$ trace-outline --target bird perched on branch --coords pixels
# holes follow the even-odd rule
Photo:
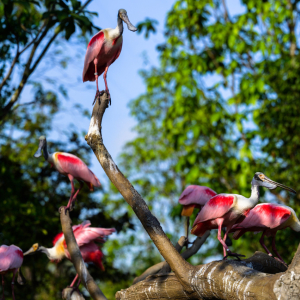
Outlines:
[[[42,154],[42,150],[45,160],[47,161],[60,173],[68,177],[71,183],[72,188],[71,192],[71,196],[67,205],[66,209],[70,209],[71,206],[74,202],[79,192],[83,187],[84,183],[86,183],[91,191],[93,191],[93,186],[97,187],[101,186],[98,178],[94,174],[81,159],[74,155],[68,153],[62,152],[56,152],[52,154],[48,153],[46,137],[42,135],[39,139],[39,145],[38,149],[34,155],[36,157],[40,157]],[[75,193],[74,179],[78,180],[80,184],[79,188]]]
[[[109,91],[106,78],[107,78],[107,72],[109,67],[119,56],[121,52],[123,39],[122,37],[123,31],[123,20],[127,25],[128,29],[133,32],[137,30],[137,28],[133,26],[129,20],[127,13],[125,9],[120,9],[118,12],[117,23],[117,27],[113,29],[111,28],[107,28],[100,31],[95,35],[93,36],[88,45],[87,50],[85,56],[84,66],[82,76],[83,82],[90,81],[96,81],[96,94],[94,102],[99,95],[105,91],[99,92],[98,83],[98,77],[104,72],[103,78],[104,79],[106,91],[109,95]]]
[[[104,267],[102,263],[103,253],[95,243],[96,242],[104,243],[105,242],[104,238],[109,235],[116,231],[114,228],[102,228],[88,227],[91,225],[90,221],[84,221],[82,224],[73,226],[72,227],[76,241],[78,245],[83,259],[86,263],[91,262],[95,264],[99,268],[104,271]],[[62,232],[56,235],[53,241],[53,248],[46,248],[36,243],[26,252],[25,251],[24,256],[40,252],[45,253],[49,259],[53,262],[58,262],[64,258],[71,260],[70,254],[68,251],[64,235]],[[77,274],[70,286],[73,287],[78,278],[78,274]],[[80,279],[77,284],[76,288],[80,285]]]
[[[178,201],[183,207],[181,214],[183,216],[187,217],[187,237],[188,239],[189,225],[189,220],[195,208],[201,209],[205,204],[208,200],[210,200],[213,196],[217,195],[217,193],[208,187],[204,186],[193,185],[189,185],[182,193]]]
[[[263,232],[261,237],[259,241],[262,246],[268,254],[268,255],[272,256],[272,255],[264,243],[264,237],[269,236],[273,237],[272,242],[272,248],[275,253],[281,261],[285,264],[284,260],[282,258],[278,252],[275,243],[275,238],[277,231],[289,227],[296,232],[300,232],[300,224],[299,220],[296,215],[294,210],[290,207],[284,205],[268,203],[263,203],[257,205],[253,208],[242,222],[233,226],[230,232],[235,232],[233,238],[237,240],[239,238],[246,232],[251,231],[259,232]]]
[[[224,259],[228,256],[234,256],[238,258],[243,255],[236,254],[231,252],[225,242],[227,236],[233,225],[242,222],[251,209],[256,205],[259,199],[259,185],[271,189],[275,189],[276,187],[280,187],[293,193],[297,193],[294,190],[284,185],[271,180],[261,172],[256,172],[251,183],[251,195],[249,199],[241,195],[233,194],[219,194],[209,200],[204,206],[196,218],[192,228],[191,233],[201,237],[207,230],[214,229],[218,229],[218,239],[223,247]],[[222,226],[227,228],[223,239],[222,240],[221,232]]]
[[[12,271],[13,275],[13,276],[11,284],[12,288],[12,292],[13,300],[15,300],[14,291],[14,283],[16,275],[23,262],[23,251],[18,247],[14,245],[8,246],[3,244],[0,248],[0,275],[2,275],[2,285],[3,295],[2,299],[4,299],[4,275]]]

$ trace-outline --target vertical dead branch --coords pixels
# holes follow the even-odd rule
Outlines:
[[[92,149],[97,158],[108,177],[122,195],[126,201],[131,207],[161,254],[170,266],[183,286],[187,289],[190,289],[188,274],[194,271],[194,267],[184,260],[172,244],[161,227],[157,219],[153,216],[144,200],[120,171],[107,150],[103,143],[101,129],[102,119],[110,99],[105,92],[101,97],[101,101],[96,101],[93,111],[88,133],[85,138],[88,144]]]
[[[71,220],[69,216],[69,211],[65,211],[65,209],[61,207],[60,212],[60,218],[63,232],[67,246],[69,252],[73,263],[77,273],[81,281],[91,296],[95,300],[107,300],[107,299],[97,285],[92,277],[89,273],[82,258],[80,251],[73,233],[72,227]]]

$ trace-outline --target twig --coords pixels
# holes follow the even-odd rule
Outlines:
[[[60,218],[63,232],[67,246],[69,252],[73,263],[77,273],[81,281],[82,282],[92,298],[92,299],[97,300],[107,300],[107,299],[97,285],[92,277],[89,273],[82,258],[81,253],[78,246],[72,230],[71,220],[69,216],[69,211],[67,211],[62,207],[60,210]]]
[[[161,227],[157,219],[153,216],[144,200],[125,177],[114,162],[111,156],[104,145],[101,132],[101,125],[103,116],[110,99],[105,92],[96,103],[94,107],[88,133],[85,137],[88,144],[92,149],[105,172],[111,181],[122,195],[126,201],[131,207],[137,216],[150,237],[163,257],[167,261],[181,283],[188,291],[192,290],[189,282],[189,274],[194,272],[195,268],[184,260],[177,251],[168,238]]]
[[[4,85],[10,76],[17,61],[20,55],[19,48],[19,44],[17,44],[17,49],[16,54],[13,60],[9,70],[7,74],[2,81],[0,85],[0,93]]]

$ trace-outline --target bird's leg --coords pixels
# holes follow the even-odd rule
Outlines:
[[[268,255],[272,257],[272,254],[268,249],[264,243],[264,237],[266,233],[266,230],[264,230],[262,235],[261,236],[261,237],[259,241],[261,245],[267,253]]]
[[[189,235],[189,229],[190,217],[188,216],[186,220],[186,249],[188,249],[188,245],[189,243],[188,239]]]
[[[283,259],[278,252],[275,244],[275,239],[276,233],[273,237],[272,242],[272,248],[275,253],[278,257],[281,262],[286,266],[288,265],[284,262],[284,261]]]
[[[71,293],[69,294],[72,295],[72,294],[76,289],[78,292],[78,288],[81,282],[80,278],[79,280],[78,277],[78,275],[77,273],[76,275],[70,286],[70,288],[71,288],[73,289]],[[74,287],[76,280],[77,282],[77,278],[78,280],[78,281],[77,285],[75,286]]]
[[[78,278],[78,274],[76,274],[76,275],[70,286],[71,287],[73,287]]]
[[[5,282],[4,279],[4,275],[2,275],[2,291],[3,297],[2,295],[2,300],[5,300],[4,290],[4,286]]]
[[[224,240],[222,240],[221,235],[221,231],[223,220],[221,224],[219,224],[218,231],[218,238],[222,245],[225,246],[227,253],[228,254],[224,256],[224,258],[222,259],[226,260],[228,256],[232,256],[238,258],[236,259],[240,260],[240,257],[245,257],[245,255],[243,255],[231,252],[227,245],[226,245],[225,241],[227,237],[227,236],[230,231],[232,227],[232,225],[228,225],[224,236]],[[225,251],[225,255],[226,254],[226,253]]]
[[[107,76],[108,66],[106,66],[105,71],[103,76],[105,83],[106,93],[107,91],[108,96],[110,96],[109,89],[108,90],[107,79],[106,81]],[[111,104],[111,96],[110,98],[110,106]]]
[[[65,210],[70,210],[72,202],[73,197],[75,193],[74,182],[74,177],[72,175],[68,174],[68,177],[71,183],[71,188],[72,186],[71,192],[71,196],[67,205],[65,208]],[[59,210],[60,212],[60,209]]]
[[[77,196],[81,189],[83,188],[84,184],[85,183],[79,182],[80,183],[80,187],[79,188],[74,195],[71,201],[71,205],[72,209],[73,209],[75,205],[74,201],[75,202],[76,199],[77,201]]]
[[[223,240],[227,247],[226,241],[227,237],[227,233],[228,234],[226,230],[225,231],[224,235]],[[225,258],[227,254],[226,251],[226,250],[223,246],[223,254]]]
[[[98,82],[98,77],[99,77],[97,72],[97,68],[98,60],[96,57],[93,62],[94,62],[95,68],[95,73],[94,73],[96,81],[96,94],[92,105],[94,105],[95,102],[98,97],[99,101],[100,101],[100,96],[103,95],[104,91],[99,92],[101,91],[99,91]]]
[[[223,220],[219,221],[218,228],[218,237],[217,237],[220,242],[221,243],[223,247],[223,252],[225,258],[226,255],[226,250],[228,250],[229,252],[229,250],[226,244],[223,240],[221,235],[222,225],[223,221],[221,221]]]
[[[13,272],[13,276],[11,284],[12,288],[12,294],[13,300],[15,300],[14,289],[14,284],[15,278],[17,271],[17,270],[16,268]]]

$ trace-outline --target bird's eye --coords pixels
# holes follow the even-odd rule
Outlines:
[[[258,176],[260,177],[259,178],[263,180],[264,179],[264,175],[262,174]]]

